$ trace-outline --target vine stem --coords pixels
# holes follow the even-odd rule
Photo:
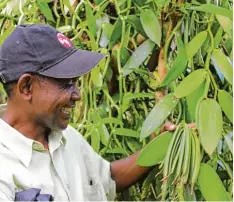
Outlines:
[[[166,41],[165,46],[164,55],[165,61],[165,65],[167,65],[167,59],[168,51],[170,43],[177,31],[179,29],[183,22],[185,17],[185,14],[182,18],[177,24],[173,30],[171,34]]]

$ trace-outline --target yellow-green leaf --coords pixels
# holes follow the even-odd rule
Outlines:
[[[199,33],[186,45],[186,52],[189,59],[192,59],[193,57],[198,51],[201,47],[205,41],[207,36],[207,31],[203,31]]]
[[[178,99],[174,99],[176,98],[172,95],[174,94],[168,94],[160,100],[160,102],[156,104],[147,117],[143,124],[142,129],[140,134],[140,138],[141,140],[147,137],[153,132],[161,125],[176,106],[178,102]]]
[[[221,50],[217,49],[215,49],[212,54],[212,60],[219,69],[223,74],[224,76],[231,85],[233,84],[233,68],[231,62],[228,58]]]
[[[97,28],[96,25],[96,19],[94,15],[93,16],[93,12],[91,6],[87,3],[85,3],[86,18],[88,23],[88,27],[94,38],[96,35]]]
[[[102,87],[103,81],[103,77],[101,72],[100,69],[101,68],[100,65],[92,69],[91,73],[91,77],[92,81],[93,82],[95,86],[100,87]]]
[[[162,35],[161,32],[161,28],[158,19],[152,9],[146,9],[141,13],[140,18],[142,25],[144,29],[144,30],[149,38],[150,39],[153,41],[160,47],[161,39]]]
[[[214,169],[207,164],[203,163],[201,165],[199,174],[198,179],[198,183],[199,189],[201,192],[206,201],[232,201],[231,197],[227,192],[224,187],[222,182],[217,174]]]
[[[150,54],[152,51],[155,45],[155,43],[149,39],[144,42],[136,49],[127,62],[123,68],[123,75],[125,76],[131,73],[134,69],[139,67],[145,60]]]
[[[52,12],[50,8],[47,3],[41,2],[37,2],[37,5],[42,14],[45,16],[48,21],[50,21],[55,22]]]
[[[226,33],[230,36],[229,37],[233,38],[233,24],[232,20],[231,20],[227,17],[220,15],[216,15],[216,17],[219,23],[225,32],[228,32]]]
[[[93,149],[96,153],[98,153],[100,149],[100,135],[97,129],[93,129],[91,133],[91,145]]]
[[[203,5],[196,7],[191,7],[187,9],[189,9],[199,11],[211,13],[220,15],[228,17],[231,19],[233,19],[233,15],[232,10],[226,9],[219,6],[217,6],[213,4],[203,4]]]
[[[205,82],[203,82],[202,85],[201,85],[194,91],[186,97],[186,100],[188,108],[189,113],[193,122],[195,119],[196,105],[197,107],[198,102],[202,96],[204,92],[205,86]]]
[[[206,77],[207,73],[205,69],[199,69],[197,70],[196,70],[187,76],[177,87],[174,92],[174,93],[177,98],[181,98],[186,96],[188,95],[198,88],[204,81]]]
[[[233,99],[231,95],[227,92],[223,90],[220,90],[218,93],[218,100],[221,107],[223,111],[230,121],[233,123]]]
[[[201,141],[201,143],[205,151],[211,156],[217,146],[222,134],[222,128],[223,124],[222,115],[221,109],[218,103],[213,99],[205,98],[207,99],[202,100],[199,106],[198,113],[198,129]]]
[[[115,130],[114,128],[114,133],[118,135],[124,136],[131,137],[139,138],[139,132],[137,132],[137,131],[125,128],[116,128]]]
[[[139,156],[137,161],[137,165],[144,166],[152,166],[157,164],[162,161],[165,158],[167,151],[169,145],[172,137],[172,133],[167,131],[162,134],[158,136],[145,146],[142,150]]]
[[[109,49],[112,49],[114,45],[118,42],[121,37],[122,33],[122,20],[119,18],[118,18],[115,23],[114,26],[110,39],[109,45]]]

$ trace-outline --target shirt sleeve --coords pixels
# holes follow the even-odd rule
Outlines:
[[[116,193],[116,185],[114,179],[113,181],[111,177],[110,166],[110,162],[107,161],[98,154],[97,154],[83,137],[80,133],[70,126],[69,129],[71,133],[71,131],[78,136],[78,138],[79,144],[82,149],[82,153],[86,162],[87,164],[88,162],[90,172],[96,176],[99,180],[103,186],[108,200],[110,201],[114,201]]]
[[[11,201],[13,200],[10,200],[2,190],[0,190],[0,201]]]

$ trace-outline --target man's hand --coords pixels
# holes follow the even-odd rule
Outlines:
[[[161,129],[160,132],[161,133],[165,131],[173,131],[178,127],[176,125],[171,122],[166,122]],[[189,128],[195,128],[196,127],[195,123],[191,123],[187,124]]]
[[[136,165],[136,162],[140,153],[140,151],[139,151],[124,159],[118,160],[111,163],[111,175],[113,180],[115,180],[117,189],[118,191],[126,189],[129,186],[134,183],[142,177],[145,173],[149,172],[149,170],[153,167],[144,167]],[[171,122],[166,122],[162,127],[160,131],[160,133],[164,132],[165,131],[173,131],[175,130],[177,126]],[[195,123],[191,123],[187,125],[191,128],[196,128]],[[151,140],[155,137],[155,133],[154,132],[151,136]]]

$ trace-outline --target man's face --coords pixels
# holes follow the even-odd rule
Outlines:
[[[77,87],[77,79],[57,79],[45,77],[46,78],[42,78],[38,77],[38,85],[35,86],[34,95],[32,99],[32,103],[34,108],[35,116],[35,121],[44,127],[47,127],[51,129],[66,129],[67,125],[68,125],[71,113],[71,109],[75,107],[75,102],[80,100],[80,93]]]

